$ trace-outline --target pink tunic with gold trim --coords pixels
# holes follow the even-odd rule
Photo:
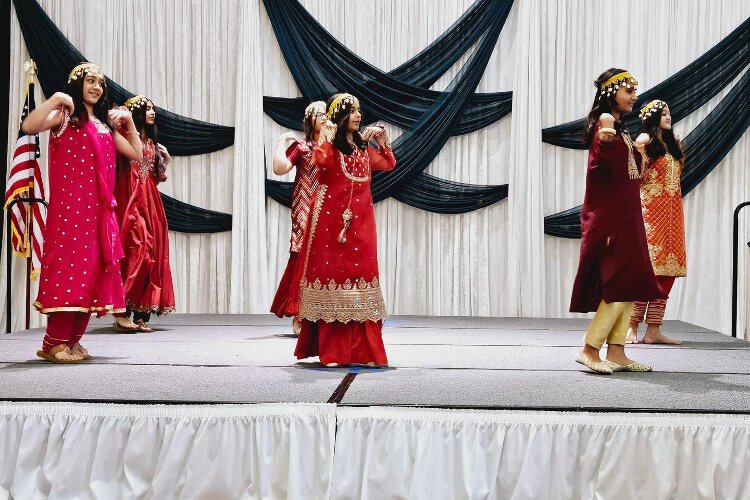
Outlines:
[[[111,131],[100,122],[92,120],[80,125],[74,123],[66,116],[59,130],[49,136],[49,180],[50,194],[39,290],[35,306],[42,314],[63,311],[89,312],[101,314],[125,311],[125,302],[119,265],[122,252],[116,221],[113,210],[116,204],[113,197],[116,174],[116,158],[114,138]]]

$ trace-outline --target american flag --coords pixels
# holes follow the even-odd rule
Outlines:
[[[5,210],[12,200],[21,197],[33,197],[46,199],[43,181],[38,160],[40,152],[38,135],[30,135],[23,132],[19,123],[19,131],[13,158],[13,162],[8,179],[5,197]],[[43,247],[43,236],[46,223],[46,210],[38,203],[31,204],[31,221],[28,206],[24,203],[16,203],[11,210],[11,218],[10,233],[13,250],[16,255],[27,257],[31,256],[32,262],[32,277],[38,276],[41,266],[41,259]],[[35,107],[34,94],[34,84],[29,81],[24,105],[20,120],[21,123]],[[28,228],[31,224],[33,233],[30,237]]]

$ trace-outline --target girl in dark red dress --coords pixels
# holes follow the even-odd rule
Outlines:
[[[387,366],[387,359],[382,339],[382,322],[386,313],[378,272],[376,230],[372,197],[370,189],[372,170],[392,170],[396,163],[384,128],[369,127],[360,135],[361,112],[358,100],[350,94],[337,94],[329,100],[327,113],[332,123],[327,124],[324,137],[333,139],[313,148],[313,159],[319,171],[319,185],[313,203],[305,241],[299,262],[300,290],[299,314],[302,320],[302,327],[295,351],[296,358],[319,356],[321,363],[327,366],[362,364],[373,366]],[[370,137],[377,139],[378,148],[368,144]]]
[[[126,108],[131,111],[142,142],[143,156],[140,161],[125,160],[121,162],[116,193],[118,201],[118,216],[121,226],[121,235],[125,257],[122,262],[123,283],[128,311],[116,317],[115,326],[121,329],[148,332],[153,331],[147,324],[152,313],[159,315],[174,312],[175,300],[169,260],[169,242],[166,215],[157,185],[166,180],[166,168],[171,158],[165,147],[156,141],[155,109],[152,101],[144,96],[138,95],[125,102]],[[129,320],[132,311],[134,321]]]
[[[581,226],[582,234],[579,266],[573,289],[570,308],[571,312],[597,312],[584,337],[585,344],[576,361],[599,373],[610,374],[614,371],[651,371],[651,366],[628,359],[623,348],[634,301],[663,298],[663,293],[657,283],[649,257],[640,202],[640,158],[628,132],[620,121],[622,115],[631,111],[636,100],[637,81],[627,71],[613,68],[603,73],[596,81],[597,93],[585,126],[585,138],[589,146],[589,153],[585,196],[581,211]],[[601,360],[599,351],[606,341],[608,345],[606,362]]]
[[[292,228],[290,243],[290,254],[287,266],[280,282],[270,310],[279,317],[293,317],[293,332],[298,335],[301,327],[298,316],[298,296],[299,280],[294,280],[294,275],[307,227],[312,200],[318,187],[318,171],[313,161],[313,148],[319,142],[321,128],[327,120],[326,104],[320,100],[310,104],[305,110],[303,122],[305,141],[299,140],[292,131],[279,137],[273,160],[273,170],[276,175],[283,175],[296,168],[292,198],[291,212]]]

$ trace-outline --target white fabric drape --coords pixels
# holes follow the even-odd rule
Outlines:
[[[338,408],[337,427],[331,497],[336,500],[393,498],[406,499],[548,499],[595,498],[604,500],[625,498],[682,499],[747,498],[750,494],[750,480],[746,473],[750,464],[750,421],[747,416],[713,416],[481,411],[421,410],[372,408]]]
[[[221,405],[201,406],[26,403],[1,403],[0,414],[0,499],[57,498],[104,499],[120,498],[305,499],[437,499],[511,498],[518,499],[620,498],[689,499],[740,498],[750,497],[750,417],[729,415],[607,414],[548,412],[463,411],[392,408],[348,408],[322,404]]]
[[[390,199],[376,206],[381,276],[388,310],[394,314],[565,317],[578,260],[579,241],[543,236],[543,217],[582,203],[586,154],[540,143],[541,129],[583,116],[591,105],[594,78],[609,66],[624,66],[633,72],[646,90],[696,59],[750,16],[750,3],[740,0],[666,2],[638,0],[629,3],[531,0],[515,3],[478,91],[514,90],[514,114],[483,130],[450,140],[427,172],[456,181],[483,184],[510,183],[510,198],[484,210],[456,216],[429,214]],[[108,74],[131,90],[151,95],[159,105],[195,118],[237,127],[236,145],[214,154],[174,159],[164,192],[198,206],[233,213],[233,232],[208,235],[169,234],[178,311],[192,313],[266,313],[288,257],[289,211],[264,196],[262,167],[267,173],[276,137],[284,130],[263,114],[260,94],[291,97],[299,95],[260,1],[180,2],[174,0],[121,2],[41,0],[41,4],[66,35],[89,59],[99,62]],[[685,201],[689,278],[676,281],[666,319],[679,319],[729,333],[730,315],[732,209],[750,193],[750,134],[746,134],[710,176]],[[474,0],[435,3],[427,0],[348,1],[302,0],[303,5],[334,35],[367,61],[387,71],[423,49],[468,8]],[[16,20],[12,19],[12,40],[9,145],[14,142],[23,89],[22,63],[27,56]],[[23,261],[15,259],[14,329],[21,328],[23,305]],[[684,137],[719,101],[728,89],[674,127]],[[739,304],[749,305],[747,252],[743,244]],[[750,217],[744,216],[741,242],[750,239]],[[458,64],[432,88],[443,89],[457,70]],[[740,307],[740,332],[747,332],[747,307]],[[401,131],[390,126],[394,138]]]
[[[195,499],[328,498],[335,432],[335,406],[323,404],[217,405],[204,406],[124,405],[36,403],[32,404],[2,403],[0,409],[0,498],[151,499]]]

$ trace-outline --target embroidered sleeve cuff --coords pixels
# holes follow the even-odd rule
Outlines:
[[[612,140],[616,134],[616,129],[607,127],[603,127],[599,129],[598,133],[601,140],[608,141]]]

